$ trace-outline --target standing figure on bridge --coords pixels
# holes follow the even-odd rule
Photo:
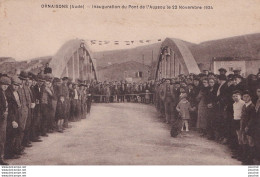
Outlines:
[[[68,120],[70,116],[70,104],[69,93],[69,89],[67,83],[68,85],[68,77],[64,77],[62,78],[61,91],[61,95],[63,95],[64,96],[66,109],[65,108],[66,112],[66,116],[64,118],[64,128],[68,128]]]
[[[44,70],[44,74],[51,74],[52,72],[52,68],[49,67],[49,63],[46,63]]]
[[[41,106],[41,111],[42,115],[41,124],[41,135],[47,137],[47,132],[49,132],[50,128],[51,117],[52,107],[52,102],[53,92],[51,89],[51,84],[52,78],[46,77],[45,79],[45,83],[42,85],[41,90],[41,102],[40,100]]]
[[[84,83],[80,83],[79,87],[80,99],[80,106],[79,104],[80,108],[80,119],[82,119],[86,118],[86,113],[85,115],[86,111],[86,105],[85,107],[86,103],[86,92]]]
[[[57,105],[56,112],[55,116],[57,121],[58,132],[63,133],[63,125],[65,115],[66,117],[66,112],[65,108],[66,110],[65,100],[63,95],[60,95],[58,99]]]
[[[87,116],[90,115],[91,106],[92,100],[92,95],[91,91],[92,91],[89,83],[87,86],[86,92],[87,98],[86,98],[87,112]]]
[[[105,89],[106,101],[104,102],[109,103],[110,101],[111,92],[110,85],[109,84],[106,84]]]
[[[191,107],[191,105],[189,101],[187,99],[187,93],[185,93],[180,96],[180,101],[177,106],[176,109],[179,113],[182,120],[182,126],[181,131],[185,130],[184,129],[184,125],[185,126],[187,133],[189,130],[189,125],[190,115],[190,111],[193,111],[197,108],[195,107]]]
[[[166,122],[168,125],[171,121],[171,120],[173,113],[173,108],[175,108],[176,102],[176,98],[173,86],[171,85],[170,84],[170,79],[166,79],[165,82],[162,87],[162,93],[161,91],[162,97],[162,99],[164,103],[164,106],[166,118]]]
[[[163,94],[164,96],[163,88],[163,84],[164,86],[165,79],[162,79],[159,84],[158,92],[159,94],[159,101],[158,99],[159,104],[159,108],[160,116],[161,118],[165,118],[165,112],[164,105]]]
[[[19,123],[20,123],[18,128],[19,132],[19,135],[16,140],[16,151],[18,155],[22,155],[24,150],[24,148],[22,145],[24,134],[25,132],[27,137],[27,135],[28,125],[26,128],[26,123],[28,118],[30,115],[29,113],[31,105],[31,97],[29,92],[29,88],[25,84],[28,77],[28,75],[26,72],[22,71],[19,76],[19,78],[22,82],[21,86],[20,84],[20,88],[18,91],[20,97],[21,103],[21,113]]]

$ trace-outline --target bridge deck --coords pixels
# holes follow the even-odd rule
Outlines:
[[[194,165],[204,164],[209,165],[213,164],[224,165],[239,165],[240,163],[230,157],[230,153],[226,146],[218,144],[201,137],[195,132],[184,133],[176,138],[170,138],[170,127],[164,123],[159,119],[154,107],[147,105],[132,103],[113,103],[109,104],[93,104],[91,116],[79,122],[71,123],[72,127],[64,132],[63,134],[57,133],[50,134],[42,143],[34,143],[32,148],[26,149],[26,155],[19,159],[8,161],[9,164],[58,165],[69,165],[74,164],[81,165],[85,165],[89,164],[96,165],[100,164],[105,165],[115,164],[122,165],[131,165],[136,164],[147,165],[151,164],[164,165],[181,165],[185,164]]]

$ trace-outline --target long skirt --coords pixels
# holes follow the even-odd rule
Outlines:
[[[207,125],[208,125],[207,121],[208,113],[208,109],[206,105],[204,106],[205,105],[200,105],[199,103],[198,109],[198,113],[197,124],[197,128],[201,129],[205,129],[203,130],[207,129]]]

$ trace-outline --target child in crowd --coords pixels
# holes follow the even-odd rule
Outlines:
[[[182,118],[183,122],[182,120],[182,127],[181,131],[185,130],[184,129],[184,125],[185,126],[187,133],[189,130],[189,125],[188,121],[190,120],[190,111],[193,111],[197,108],[193,107],[192,109],[190,102],[187,99],[187,93],[182,93],[180,97],[180,101],[177,106],[176,109],[179,113],[181,118]]]
[[[63,95],[61,95],[58,100],[56,110],[56,117],[58,129],[58,132],[63,133],[63,127],[64,119],[66,115],[66,106],[64,100],[65,100]]]

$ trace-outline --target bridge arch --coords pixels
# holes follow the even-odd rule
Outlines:
[[[84,40],[77,39],[73,39],[65,43],[57,52],[52,58],[51,63],[50,61],[50,66],[52,69],[53,75],[57,77],[66,77],[64,76],[70,77],[74,82],[76,79],[85,80],[97,80],[96,69],[95,59],[93,59],[91,51],[85,43]]]
[[[200,73],[200,70],[196,61],[188,47],[186,43],[183,41],[179,39],[173,38],[166,38],[162,43],[158,58],[156,69],[155,80],[159,80],[163,78],[170,78],[175,77],[181,74],[187,74],[191,73],[198,74]]]

